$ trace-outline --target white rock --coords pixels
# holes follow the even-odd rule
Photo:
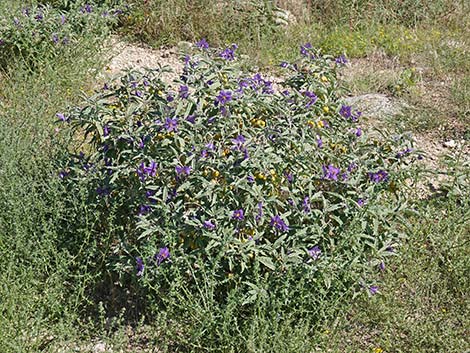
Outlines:
[[[457,147],[457,144],[455,140],[451,140],[444,142],[444,146],[448,148],[453,148]]]
[[[356,109],[358,109],[363,112],[364,115],[369,117],[378,118],[397,115],[402,112],[403,105],[398,102],[394,101],[386,95],[382,94],[365,94],[361,95],[352,97],[348,97],[344,99],[345,103],[351,105]]]
[[[96,353],[102,353],[107,351],[107,347],[105,343],[101,342],[95,344],[93,348],[93,352]]]

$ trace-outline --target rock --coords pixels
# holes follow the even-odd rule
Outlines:
[[[275,8],[277,9],[273,10],[274,22],[277,25],[281,26],[285,26],[292,25],[297,23],[297,20],[295,16],[288,10],[287,10],[280,8]]]
[[[96,353],[102,353],[107,351],[107,347],[105,343],[101,342],[95,344],[93,348],[93,352]]]
[[[446,147],[449,148],[453,148],[457,147],[457,144],[455,140],[448,140],[450,141],[446,141],[442,144]]]
[[[177,48],[182,51],[187,51],[193,47],[193,44],[189,42],[185,41],[181,41],[177,43]]]
[[[397,115],[402,112],[402,104],[393,101],[387,96],[383,94],[365,94],[357,96],[349,97],[344,99],[345,103],[362,112],[364,116],[375,118],[380,118],[384,117]]]

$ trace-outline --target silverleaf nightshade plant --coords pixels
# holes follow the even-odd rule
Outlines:
[[[31,69],[35,69],[38,64],[46,62],[50,59],[74,54],[75,49],[84,45],[84,38],[93,36],[94,41],[103,40],[113,26],[117,24],[119,15],[123,13],[120,7],[113,8],[88,4],[74,6],[66,12],[46,4],[40,4],[24,8],[16,13],[0,14],[0,68],[5,67],[12,62],[12,58],[21,58],[28,64]]]
[[[400,192],[409,173],[407,167],[416,158],[408,137],[372,134],[360,122],[361,114],[342,104],[340,97],[342,90],[335,76],[342,62],[307,45],[301,46],[301,56],[297,61],[281,64],[285,71],[284,81],[275,86],[261,76],[244,72],[228,52],[210,47],[203,39],[181,58],[187,63],[183,77],[170,84],[163,82],[160,75],[168,68],[158,68],[141,72],[130,70],[87,99],[83,105],[58,113],[58,122],[74,141],[85,138],[87,151],[68,149],[68,162],[58,168],[58,174],[68,190],[72,191],[78,184],[87,186],[89,202],[106,215],[112,208],[116,240],[110,245],[108,270],[134,278],[139,273],[139,285],[165,286],[165,273],[181,270],[183,274],[197,262],[215,268],[220,282],[232,287],[253,279],[253,271],[280,278],[288,269],[307,279],[313,290],[340,290],[335,288],[360,288],[359,282],[378,267],[370,265],[372,258],[384,262],[389,254],[385,249],[398,245],[400,232],[393,225],[404,206]],[[106,219],[102,219],[98,226],[107,228]]]

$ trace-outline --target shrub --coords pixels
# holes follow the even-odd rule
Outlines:
[[[351,287],[360,288],[359,283],[373,294],[378,289],[367,282],[367,272],[376,270],[385,258],[393,253],[399,233],[393,223],[404,206],[399,192],[408,173],[406,165],[416,157],[406,136],[391,137],[385,132],[367,133],[360,114],[339,101],[341,89],[336,79],[337,69],[347,60],[322,54],[307,44],[301,47],[301,57],[297,62],[280,64],[287,72],[284,82],[275,83],[260,74],[249,74],[241,70],[236,61],[236,44],[222,50],[211,49],[204,40],[199,42],[193,55],[184,55],[185,69],[181,77],[169,85],[159,77],[167,68],[159,68],[142,72],[130,71],[117,80],[106,85],[83,105],[56,115],[71,133],[74,148],[68,147],[68,162],[59,173],[71,194],[83,186],[88,190],[87,204],[101,214],[97,233],[105,233],[112,228],[114,237],[100,245],[107,271],[124,286],[147,288],[159,291],[161,299],[177,278],[186,278],[188,286],[201,284],[209,271],[216,284],[215,296],[221,304],[233,289],[246,288],[244,305],[255,301],[260,292],[254,283],[262,277],[281,289],[284,281],[300,281],[311,295],[347,292]]]
[[[0,18],[0,67],[4,67],[11,62],[13,58],[21,58],[33,68],[39,63],[46,63],[52,58],[64,55],[73,55],[73,50],[78,46],[83,45],[85,36],[92,38],[93,42],[107,34],[111,25],[116,23],[118,15],[123,11],[119,8],[113,9],[86,4],[67,12],[62,11],[47,5],[42,5],[23,8],[21,12],[8,15]]]

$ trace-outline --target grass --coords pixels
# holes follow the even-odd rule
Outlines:
[[[234,296],[232,307],[220,308],[200,305],[203,297],[186,295],[167,313],[157,312],[152,323],[134,322],[131,327],[124,314],[111,317],[106,310],[106,303],[92,303],[96,311],[84,311],[90,304],[85,288],[94,280],[91,276],[92,259],[81,258],[69,252],[57,221],[86,218],[86,207],[77,200],[75,210],[65,209],[51,156],[61,154],[51,143],[54,114],[79,100],[81,88],[90,86],[94,79],[93,69],[102,65],[92,56],[77,53],[74,57],[55,59],[33,75],[18,61],[0,75],[0,251],[0,313],[0,346],[3,352],[27,352],[90,351],[96,343],[103,342],[117,351],[178,351],[313,352],[464,352],[469,349],[469,259],[470,207],[467,194],[413,202],[417,214],[408,216],[408,237],[386,269],[376,278],[380,283],[380,294],[374,297],[362,296],[349,303],[324,309],[324,323],[297,322],[294,313],[280,323],[273,317],[263,315],[266,303],[259,303],[258,311],[242,323],[234,323],[230,315],[241,298]],[[456,136],[469,138],[470,97],[468,23],[463,9],[467,2],[423,1],[385,2],[391,6],[385,9],[381,2],[345,2],[319,1],[315,13],[325,13],[322,21],[310,15],[286,29],[255,25],[258,15],[236,13],[229,9],[221,16],[207,1],[195,9],[195,3],[179,0],[171,3],[153,0],[149,8],[137,7],[133,15],[125,21],[124,33],[154,45],[170,45],[182,40],[194,40],[206,35],[216,46],[237,41],[254,60],[253,64],[270,68],[281,60],[294,58],[293,43],[311,42],[334,54],[345,52],[363,65],[379,51],[370,71],[360,72],[350,80],[350,87],[355,93],[380,92],[391,94],[404,69],[423,66],[416,86],[402,96],[415,109],[402,118],[413,131],[439,132],[441,136],[452,137],[449,127],[458,129]],[[19,6],[17,1],[9,0],[1,2],[0,13]],[[300,14],[303,10],[292,5],[291,12]],[[462,166],[459,172],[468,174],[468,167]],[[80,231],[86,233],[86,223]]]
[[[467,199],[462,204],[453,200],[436,200],[419,204],[421,219],[411,218],[409,234],[414,234],[400,249],[400,254],[384,273],[381,295],[377,297],[359,300],[350,310],[349,317],[331,331],[329,345],[337,346],[337,352],[359,351],[368,353],[377,347],[386,352],[463,352],[469,347],[468,335],[470,302],[467,295],[469,284],[466,272],[469,267],[469,247],[468,240],[470,216]]]

